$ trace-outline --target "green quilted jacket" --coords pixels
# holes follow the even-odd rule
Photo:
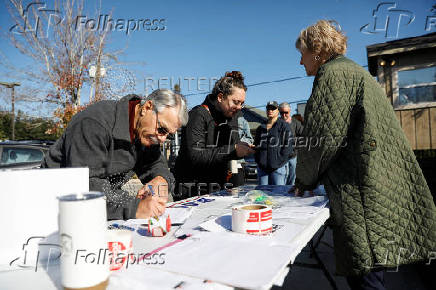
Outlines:
[[[296,186],[301,189],[312,189],[319,183],[324,184],[330,200],[330,208],[336,259],[336,272],[341,275],[358,275],[366,273],[375,267],[395,267],[399,265],[428,260],[436,254],[436,209],[433,199],[420,168],[390,104],[381,87],[366,70],[343,56],[339,56],[321,66],[315,78],[311,96],[305,108],[305,124],[303,134],[306,139],[298,141],[297,176]]]

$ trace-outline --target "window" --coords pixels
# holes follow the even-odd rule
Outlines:
[[[422,103],[431,102],[436,102],[436,65],[431,67],[422,68],[411,70],[402,70],[398,71],[398,105],[405,105]]]
[[[29,148],[7,147],[3,147],[1,155],[0,165],[7,165],[19,163],[35,162],[39,162],[43,160],[44,155],[42,151],[38,149]]]

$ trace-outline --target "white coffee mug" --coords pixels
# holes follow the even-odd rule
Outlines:
[[[107,229],[106,206],[106,200],[104,194],[99,192],[87,192],[82,193],[67,195],[59,197],[59,233],[62,250],[61,261],[61,267],[62,285],[66,288],[80,288],[96,286],[107,280],[109,273],[109,264],[104,262],[107,245],[107,240],[106,233]]]

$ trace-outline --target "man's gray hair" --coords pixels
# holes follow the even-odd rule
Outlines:
[[[149,100],[153,102],[155,112],[160,112],[166,108],[171,107],[175,107],[179,108],[178,115],[181,126],[185,126],[188,122],[188,118],[187,103],[185,97],[169,89],[157,89],[150,94],[141,101],[141,106],[145,104],[145,102]]]
[[[279,108],[283,108],[281,109],[286,108],[292,109],[291,108],[290,104],[286,102],[282,102],[279,106]]]

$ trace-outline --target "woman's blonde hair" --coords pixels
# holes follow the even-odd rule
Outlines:
[[[333,20],[319,20],[316,24],[312,25],[301,31],[299,36],[296,41],[295,46],[301,52],[307,50],[317,55],[321,55],[327,59],[338,54],[345,54],[347,46],[347,38],[341,31],[339,24]]]

